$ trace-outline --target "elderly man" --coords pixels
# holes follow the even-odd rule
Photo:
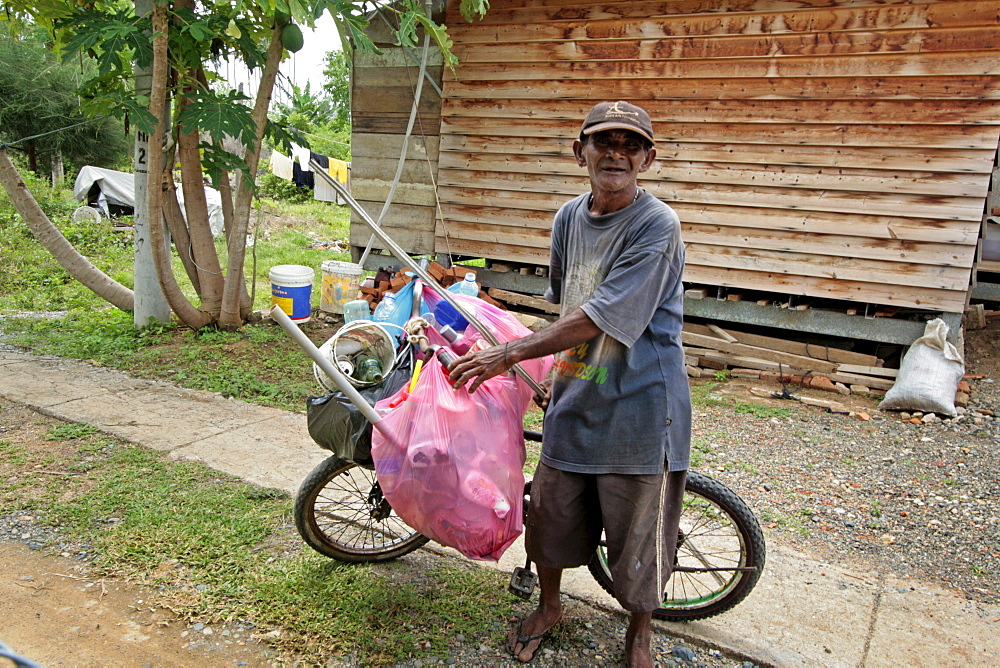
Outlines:
[[[653,666],[650,645],[652,612],[660,606],[665,584],[671,574],[690,445],[690,399],[681,343],[684,253],[678,219],[674,211],[638,186],[638,176],[649,169],[656,155],[650,118],[642,108],[620,101],[598,103],[588,114],[573,148],[578,165],[588,171],[591,190],[564,204],[555,217],[551,240],[550,285],[545,298],[561,305],[561,318],[548,328],[517,341],[462,356],[450,368],[450,379],[458,387],[472,380],[469,391],[522,360],[558,353],[547,395],[538,401],[546,410],[542,456],[534,477],[526,527],[526,552],[537,565],[541,589],[539,606],[509,636],[509,649],[521,662],[531,661],[549,630],[561,619],[560,584],[562,570],[587,564],[604,532],[617,601],[631,613],[625,641],[626,661],[629,666]]]

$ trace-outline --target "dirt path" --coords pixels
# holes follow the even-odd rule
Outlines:
[[[119,582],[91,580],[73,559],[56,556],[46,556],[19,543],[0,543],[0,562],[3,566],[0,582],[0,639],[21,655],[47,666],[269,666],[267,649],[251,637],[253,632],[237,627],[205,627],[199,633],[165,609],[148,606],[142,588]]]

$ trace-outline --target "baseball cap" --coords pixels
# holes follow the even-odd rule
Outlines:
[[[581,134],[588,135],[605,130],[616,129],[630,130],[640,134],[654,144],[652,125],[650,118],[647,112],[640,107],[624,101],[598,103],[589,112],[582,126]]]

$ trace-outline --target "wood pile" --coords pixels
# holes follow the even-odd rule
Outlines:
[[[409,267],[403,267],[394,272],[388,269],[379,269],[375,276],[365,280],[360,288],[361,298],[368,302],[372,313],[386,293],[396,293],[415,278],[415,273]],[[466,273],[477,273],[476,268],[456,265],[448,269],[433,261],[428,264],[426,270],[442,287],[447,288],[464,279]],[[480,289],[478,297],[493,305],[506,310],[506,306],[492,297],[483,290],[481,285],[476,283]]]
[[[894,383],[898,370],[883,367],[883,360],[871,355],[814,344],[723,329],[713,324],[703,325],[685,323],[682,338],[688,375],[695,378],[708,377],[725,370],[733,377],[758,379],[774,383],[782,383],[839,393],[843,395],[858,394],[883,395]]]

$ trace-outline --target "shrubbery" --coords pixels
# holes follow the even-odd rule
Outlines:
[[[256,197],[292,203],[303,203],[313,200],[313,190],[309,188],[299,188],[294,183],[285,180],[270,173],[264,173],[258,177]]]

